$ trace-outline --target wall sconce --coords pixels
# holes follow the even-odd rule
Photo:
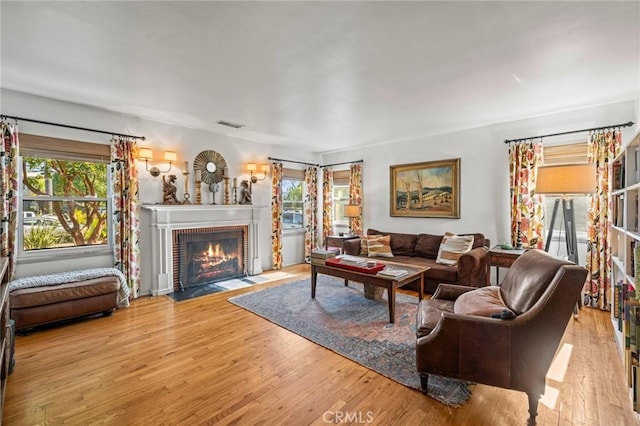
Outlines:
[[[171,151],[164,151],[164,161],[167,161],[169,164],[168,170],[162,171],[156,166],[148,167],[148,162],[153,159],[152,149],[148,148],[140,148],[138,151],[138,158],[145,160],[145,169],[154,177],[160,176],[160,173],[168,173],[172,167],[172,163],[177,160],[177,156],[175,152]]]
[[[260,166],[260,170],[263,174],[263,178],[259,178],[253,173],[257,171],[257,167],[259,167],[254,163],[250,163],[248,164],[247,165],[247,169],[250,173],[250,180],[252,184],[258,183],[256,182],[258,181],[265,180],[268,172],[269,172],[269,165],[267,164],[261,164]]]

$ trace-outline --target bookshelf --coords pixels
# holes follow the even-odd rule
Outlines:
[[[640,132],[636,132],[623,147],[622,151],[614,160],[611,171],[612,213],[610,230],[612,259],[611,278],[611,318],[616,339],[623,363],[631,400],[636,413],[640,413],[640,363],[638,358],[640,341],[640,225],[639,221],[640,211]]]

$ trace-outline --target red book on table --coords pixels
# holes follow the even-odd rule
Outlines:
[[[376,265],[372,267],[351,265],[349,264],[342,264],[340,258],[331,258],[325,260],[325,266],[337,267],[363,273],[371,274],[375,274],[385,268],[385,265],[380,263],[376,262]]]

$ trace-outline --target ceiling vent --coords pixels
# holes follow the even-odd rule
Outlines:
[[[231,127],[236,129],[244,127],[244,125],[223,120],[218,120],[217,123],[218,124],[225,126]]]

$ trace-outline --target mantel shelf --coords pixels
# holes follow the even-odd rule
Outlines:
[[[154,211],[177,210],[187,211],[192,210],[229,210],[240,209],[245,210],[266,208],[268,206],[258,205],[243,205],[239,204],[227,205],[222,205],[218,204],[214,205],[210,204],[204,205],[174,205],[152,204],[145,204],[141,206],[141,208]]]

